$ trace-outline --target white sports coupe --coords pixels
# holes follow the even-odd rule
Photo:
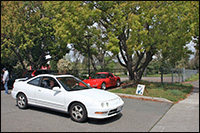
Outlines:
[[[21,109],[24,109],[28,107],[28,105],[33,105],[45,107],[54,109],[65,112],[70,114],[72,120],[79,122],[83,122],[87,120],[87,118],[94,118],[101,119],[111,117],[120,113],[122,110],[124,103],[120,97],[113,93],[103,90],[92,88],[81,80],[71,75],[58,75],[46,74],[42,74],[27,80],[22,79],[16,80],[13,86],[11,93],[13,98],[16,99],[17,106]]]

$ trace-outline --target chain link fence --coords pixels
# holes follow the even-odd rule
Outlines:
[[[193,70],[182,68],[178,68],[168,69],[166,68],[161,70],[156,74],[158,76],[150,76],[153,74],[144,73],[142,80],[147,80],[153,82],[157,82],[174,83],[179,83],[184,82],[193,75],[195,75],[200,72],[197,70]],[[115,75],[125,79],[127,80],[129,79],[128,72],[126,69],[120,68],[116,68],[118,69],[100,69],[96,71],[92,69],[91,70],[91,75],[95,74],[97,72],[111,72]],[[88,69],[77,69],[70,72],[70,73],[78,77],[83,79],[88,78]]]
[[[162,69],[159,74],[160,74],[160,77],[148,77],[148,75],[147,73],[147,77],[144,77],[141,79],[146,80],[153,82],[160,82],[164,83],[162,82],[169,83],[179,83],[184,82],[193,75],[195,75],[200,72],[197,70],[193,70],[182,68],[175,68],[171,69]]]

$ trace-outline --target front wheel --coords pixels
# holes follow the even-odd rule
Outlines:
[[[83,105],[80,103],[76,103],[72,104],[72,105],[70,109],[70,113],[71,119],[77,122],[83,122],[87,120],[87,112],[84,106],[85,105]]]
[[[27,108],[28,103],[27,105],[27,99],[25,95],[21,93],[19,94],[18,94],[16,102],[17,102],[17,106],[21,109],[23,109]]]

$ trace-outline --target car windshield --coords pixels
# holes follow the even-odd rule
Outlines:
[[[91,77],[92,79],[96,79],[107,78],[107,74],[96,74]]]
[[[87,84],[85,83],[81,80],[77,78],[73,77],[60,77],[56,79],[58,79],[58,80],[67,91],[74,91],[87,89],[91,89],[91,87]]]

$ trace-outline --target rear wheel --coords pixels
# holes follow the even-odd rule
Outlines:
[[[106,90],[106,83],[104,81],[101,85],[101,89]]]
[[[28,104],[27,105],[27,100],[26,96],[22,93],[21,93],[19,94],[18,94],[16,102],[17,102],[17,106],[21,109],[23,109],[27,108]]]
[[[72,104],[72,105],[70,109],[70,113],[71,119],[77,122],[83,122],[87,120],[87,112],[85,106],[80,103],[76,103]]]

